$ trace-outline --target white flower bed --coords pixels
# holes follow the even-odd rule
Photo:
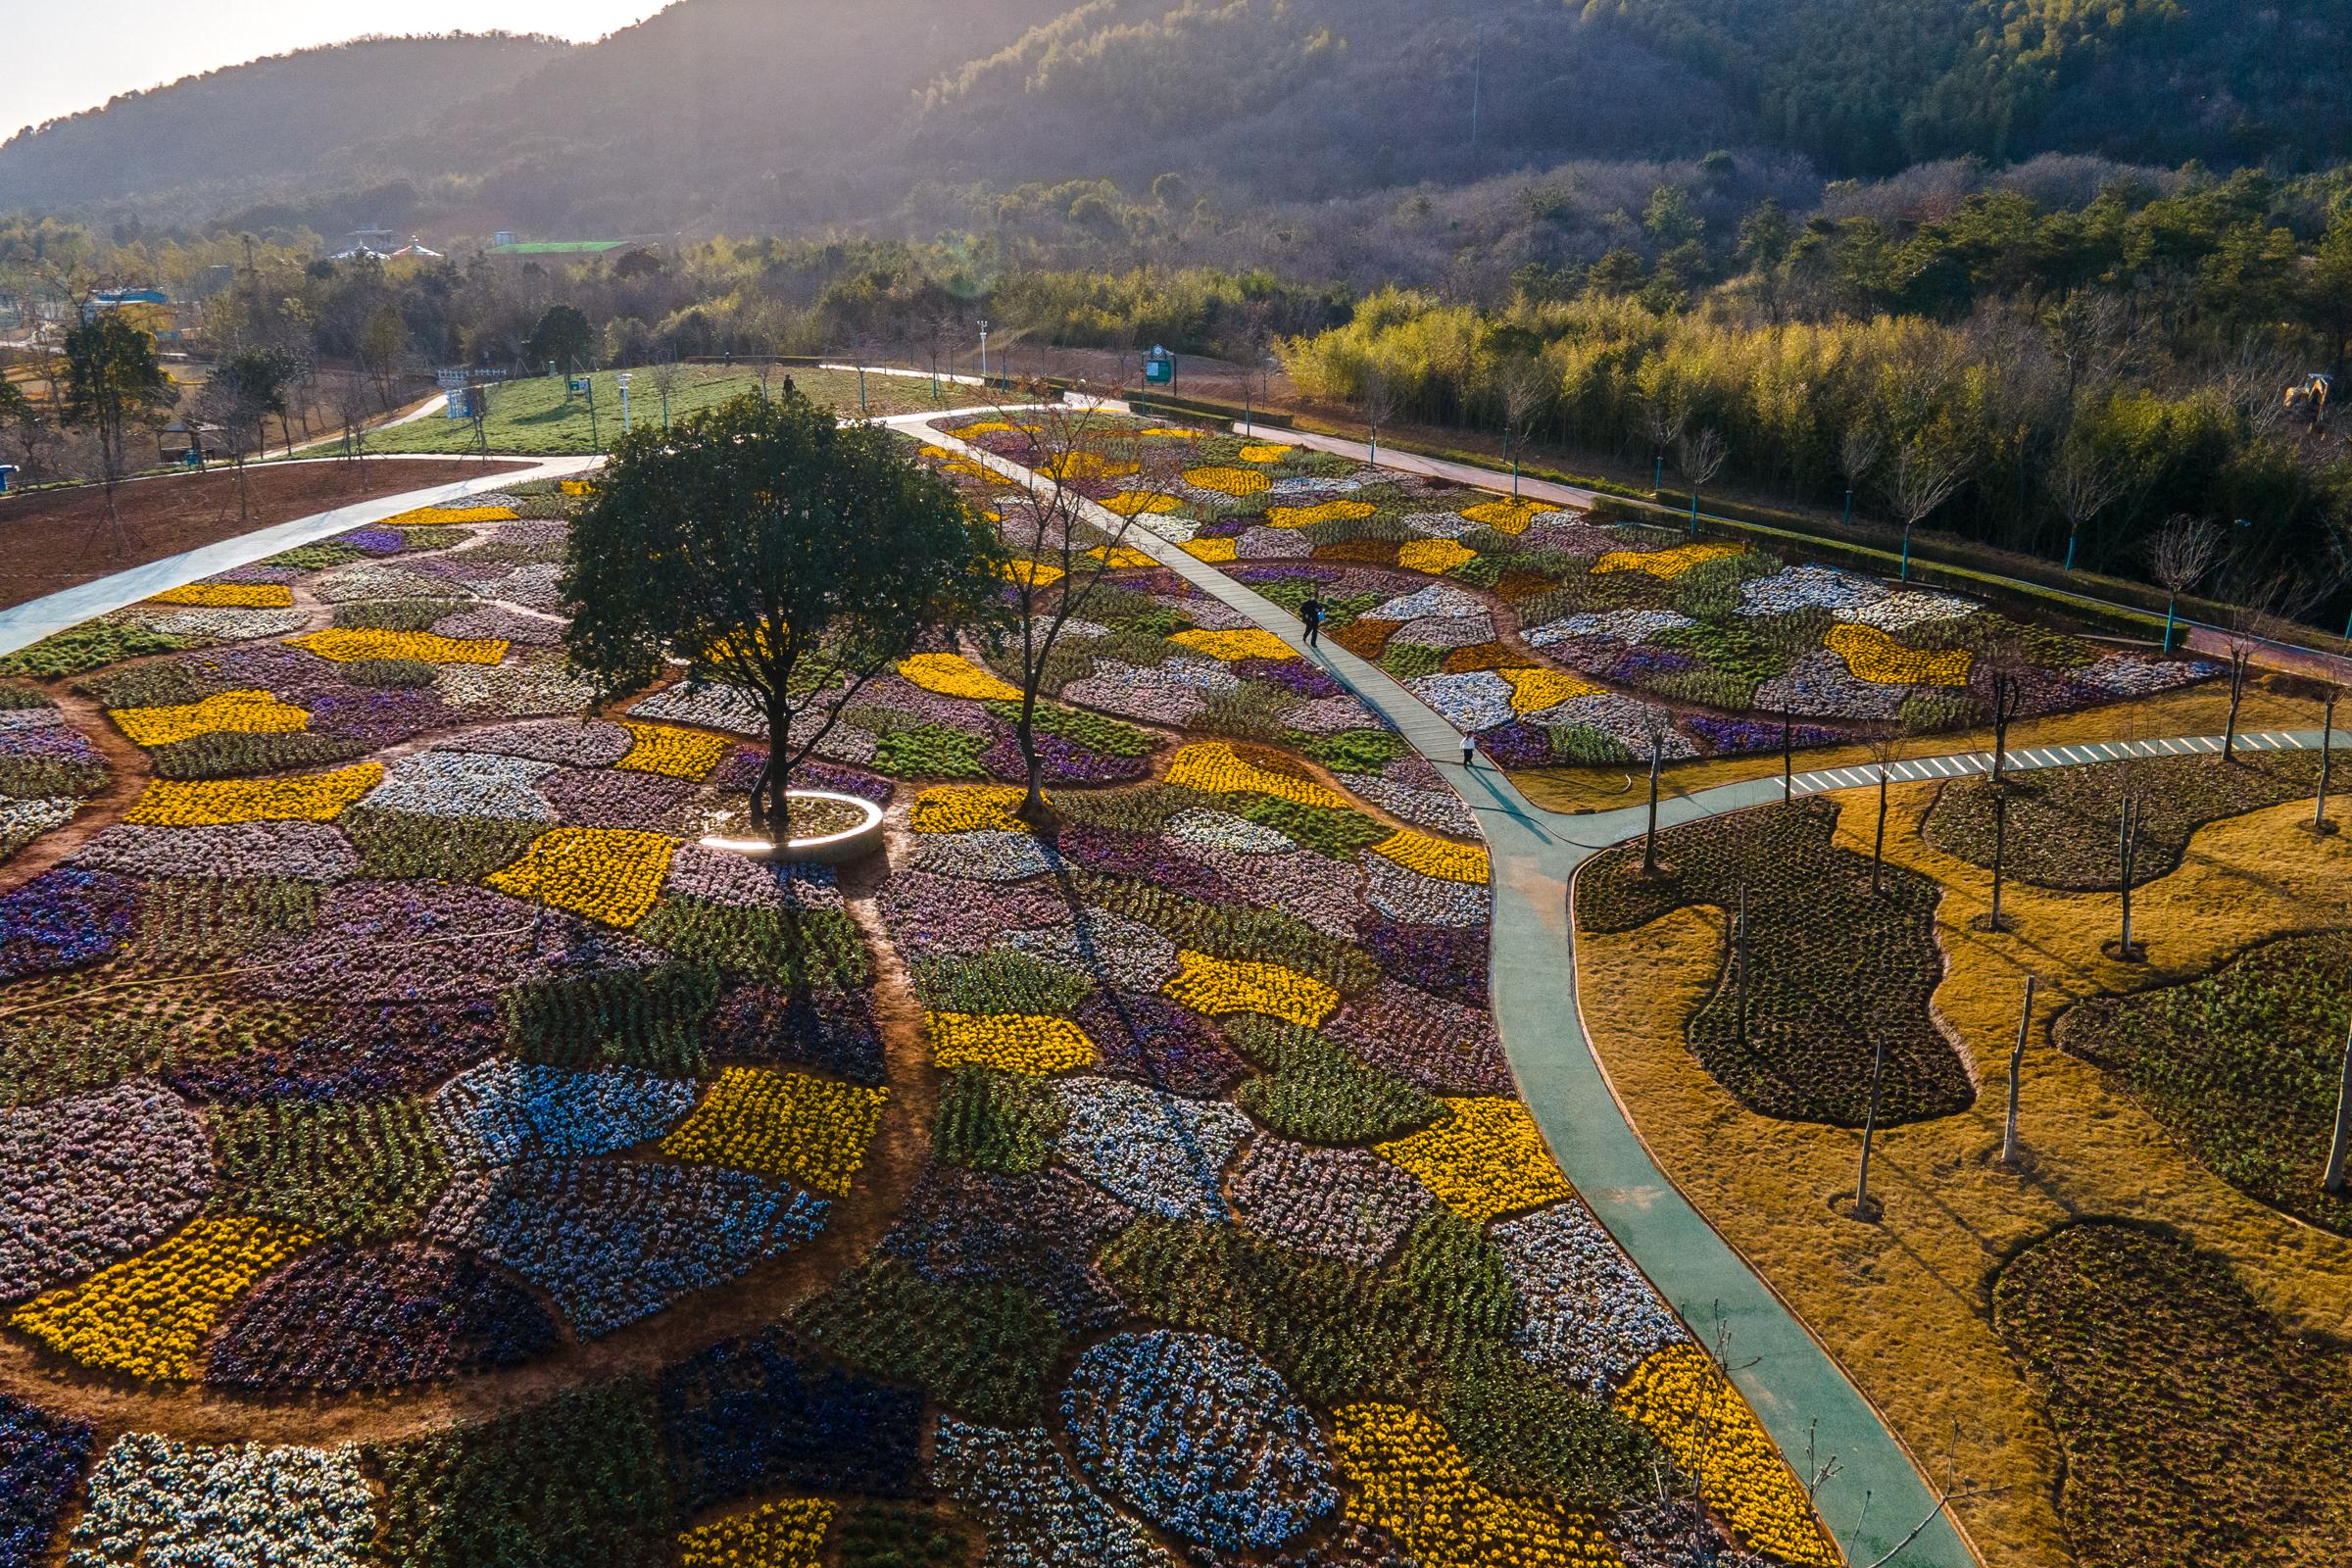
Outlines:
[[[1637,646],[1663,632],[1693,624],[1691,618],[1671,611],[1652,609],[1627,609],[1613,612],[1567,616],[1524,633],[1524,640],[1533,647],[1552,647],[1570,639],[1603,639]]]
[[[1314,699],[1292,708],[1283,713],[1282,720],[1291,729],[1311,736],[1334,735],[1365,727],[1367,716],[1360,703],[1352,696],[1344,693],[1325,698]]]
[[[70,821],[78,809],[80,802],[67,798],[44,798],[23,799],[0,797],[0,858],[4,858],[32,840]]]
[[[215,1446],[133,1433],[110,1446],[88,1482],[89,1503],[71,1536],[67,1568],[363,1568],[369,1560],[374,1525],[373,1494],[354,1446],[326,1449],[254,1445]]]
[[[1090,978],[1098,986],[1145,994],[1155,993],[1179,972],[1176,944],[1152,927],[1103,909],[1086,908],[1063,924],[1013,933],[1006,941],[1010,947],[1040,960]]]
[[[281,877],[322,882],[339,881],[357,874],[361,858],[351,844],[331,825],[309,822],[260,823],[171,827],[119,824],[88,842],[74,857],[74,865],[142,876],[197,879]]]
[[[443,600],[471,597],[467,588],[454,581],[380,564],[361,563],[327,571],[313,580],[310,592],[323,603],[334,604],[396,599]]]
[[[218,642],[232,642],[287,636],[303,629],[310,621],[310,612],[299,609],[171,608],[152,606],[135,606],[119,612],[113,619],[138,625],[160,634]]]
[[[1162,679],[1157,669],[1130,664],[1117,661],[1102,661],[1090,676],[1065,686],[1059,698],[1064,704],[1093,709],[1121,716],[1176,726],[1186,725],[1205,710],[1205,701],[1195,689]]]
[[[1414,592],[1395,598],[1367,612],[1367,618],[1397,622],[1409,622],[1429,617],[1444,618],[1481,614],[1487,612],[1486,602],[1464,588],[1443,583],[1433,583]]]
[[[393,761],[385,779],[360,803],[377,809],[447,818],[491,817],[543,822],[556,822],[558,812],[532,786],[557,769],[555,763],[526,758],[455,751],[418,753]]]
[[[1834,568],[1818,566],[1796,566],[1768,577],[1749,580],[1741,586],[1740,613],[1754,616],[1777,615],[1816,607],[1838,612],[1849,612],[1887,598],[1888,590],[1865,578]]]
[[[939,1423],[934,1471],[937,1484],[985,1529],[988,1541],[982,1568],[1176,1568],[1175,1560],[1153,1543],[1142,1528],[1091,1490],[1066,1461],[1044,1429],[1009,1431],[969,1425],[943,1414]]]
[[[915,868],[965,880],[991,882],[1013,882],[1051,873],[1063,864],[1058,854],[1025,832],[980,831],[959,834],[922,835],[914,858]]]
[[[1386,777],[1349,776],[1346,781],[1351,791],[1369,804],[1414,825],[1449,836],[1475,839],[1480,835],[1476,816],[1450,789],[1423,790]]]
[[[1273,827],[1254,823],[1231,813],[1206,809],[1189,810],[1170,820],[1164,835],[1169,845],[1193,851],[1223,851],[1249,857],[1279,856],[1296,852],[1297,842]]]
[[[1409,622],[1397,630],[1391,640],[1393,644],[1418,646],[1444,650],[1470,647],[1494,640],[1494,630],[1491,614],[1482,611],[1473,614],[1423,617]]]
[[[629,710],[632,717],[712,729],[749,737],[764,737],[767,732],[766,720],[758,699],[746,689],[715,682],[695,688],[680,682],[634,705]]]
[[[1890,717],[1899,712],[1907,689],[1871,682],[1854,675],[1842,658],[1826,648],[1805,653],[1787,674],[1761,683],[1753,695],[1750,708],[1759,714],[1776,714],[1785,709],[1793,715],[1811,717]]]
[[[566,767],[608,767],[619,761],[634,747],[635,739],[624,726],[600,719],[552,719],[526,721],[456,739],[433,749],[494,754],[507,757],[532,759]]]
[[[1404,923],[1467,929],[1487,925],[1491,914],[1491,896],[1486,885],[1460,883],[1427,876],[1400,865],[1384,856],[1367,854],[1363,858],[1371,906],[1393,919]]]
[[[1403,525],[1418,535],[1439,538],[1457,538],[1480,525],[1454,512],[1431,512],[1406,514],[1399,519]]]
[[[556,660],[540,660],[522,663],[492,666],[458,664],[443,666],[436,677],[436,687],[444,700],[459,708],[491,710],[517,717],[544,716],[578,712],[592,704],[599,695],[595,684]]]
[[[1071,1169],[1131,1208],[1167,1218],[1218,1222],[1226,1217],[1219,1173],[1251,1128],[1247,1116],[1231,1104],[1193,1101],[1123,1080],[1082,1076],[1059,1081],[1054,1087],[1069,1115],[1057,1141],[1058,1153]]]
[[[1542,1211],[1494,1227],[1490,1233],[1528,1315],[1516,1338],[1531,1360],[1602,1398],[1648,1354],[1689,1339],[1679,1323],[1582,1202],[1572,1198]]]
[[[1527,717],[1526,722],[1544,728],[1583,726],[1602,731],[1618,741],[1638,759],[1647,761],[1650,744],[1644,718],[1657,706],[1616,693],[1598,693],[1576,698]],[[1662,755],[1669,760],[1683,760],[1697,756],[1695,746],[1678,730],[1670,729],[1663,738]]]
[[[2199,660],[2160,662],[2114,653],[2070,673],[2073,678],[2097,689],[2121,696],[2144,696],[2176,689],[2220,674],[2220,666]]]
[[[1870,604],[1837,613],[1838,620],[1870,626],[1893,635],[1903,633],[1925,625],[1961,618],[1983,608],[1974,602],[1946,594],[1924,591],[1898,591]]]
[[[1506,725],[1516,717],[1512,708],[1512,686],[1500,675],[1491,670],[1455,674],[1440,674],[1421,677],[1409,683],[1414,694],[1462,731],[1475,733]]]

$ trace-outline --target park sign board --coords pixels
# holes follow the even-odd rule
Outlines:
[[[1155,347],[1144,360],[1145,384],[1156,386],[1173,386],[1176,374],[1176,359],[1163,347]]]

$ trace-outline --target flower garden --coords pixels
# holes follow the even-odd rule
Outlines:
[[[1666,758],[1735,756],[1782,747],[1833,744],[1898,717],[1918,733],[1967,729],[1986,718],[1995,666],[2013,671],[2027,717],[2103,706],[2190,684],[2217,673],[2202,661],[2158,659],[2019,622],[1963,596],[1895,587],[1839,568],[1785,564],[1762,550],[1703,541],[1351,463],[1301,446],[1131,420],[1105,420],[1096,434],[1102,452],[1070,481],[1099,501],[1289,608],[1319,597],[1333,640],[1388,669],[1506,768],[1620,764],[1649,758],[1648,710],[1670,710]],[[1030,434],[995,416],[939,424],[941,430],[1016,462],[1034,456]],[[1136,474],[1164,466],[1182,479],[1142,491]]]
[[[766,867],[701,845],[760,770],[761,725],[741,693],[671,685],[603,708],[560,653],[565,495],[548,485],[357,531],[73,630],[8,661],[0,770],[9,800],[86,801],[108,776],[56,699],[90,705],[148,767],[119,811],[24,817],[70,850],[34,875],[0,864],[0,1563],[1136,1564],[1603,1565],[1838,1562],[1796,1480],[1716,1364],[1582,1206],[1517,1100],[1488,1007],[1488,863],[1468,813],[1430,767],[1319,671],[1141,554],[1123,555],[1054,666],[1041,718],[1054,826],[1020,821],[1013,667],[983,649],[934,648],[867,686],[797,779],[887,808],[888,855],[835,871]],[[958,481],[1000,511],[999,484],[971,465]]]

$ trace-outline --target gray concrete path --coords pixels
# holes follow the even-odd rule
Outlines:
[[[138,603],[155,595],[421,507],[449,504],[476,494],[530,480],[572,476],[602,464],[602,459],[561,458],[544,460],[533,466],[367,500],[214,543],[77,585],[0,612],[0,656],[8,655],[81,622]]]
[[[1661,1293],[1705,1339],[1728,1327],[1732,1377],[1786,1454],[1803,1456],[1809,1437],[1840,1466],[1816,1498],[1821,1512],[1854,1563],[1874,1563],[1936,1509],[1936,1501],[1906,1450],[1832,1357],[1658,1168],[1614,1095],[1584,1033],[1577,1003],[1569,885],[1582,862],[1644,830],[1642,808],[1562,819],[1531,804],[1492,765],[1462,766],[1459,732],[1376,666],[1327,642],[1311,657],[1439,767],[1480,819],[1494,863],[1493,1001],[1497,1023],[1521,1092],[1563,1169],[1595,1213]],[[1304,654],[1303,629],[1290,612],[1140,526],[1127,541]],[[1778,777],[1661,803],[1661,823],[1676,824],[1778,798]],[[1938,1517],[1894,1560],[1910,1568],[1971,1568],[1978,1561],[1948,1518]],[[1024,484],[1025,470],[981,449],[940,438]]]

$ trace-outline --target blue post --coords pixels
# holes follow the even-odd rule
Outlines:
[[[1911,551],[1911,525],[1907,523],[1904,530],[1902,542],[1900,580],[1907,583],[1908,579]]]
[[[1698,520],[1699,506],[1698,497],[1694,490],[1692,496],[1689,535],[1694,539]]]
[[[2167,615],[2162,648],[2163,653],[2169,654],[2172,650],[2175,624],[2175,611],[2178,600],[2168,600]]]
[[[1657,458],[1655,471],[1653,478],[1653,496],[1662,489],[1663,457],[1661,453]]]
[[[2075,566],[2078,540],[2077,533],[2070,531],[2068,548],[2064,569],[2071,573]]]
[[[1853,490],[1849,487],[1845,493],[1843,523],[1847,526],[1851,525],[1853,503]]]

